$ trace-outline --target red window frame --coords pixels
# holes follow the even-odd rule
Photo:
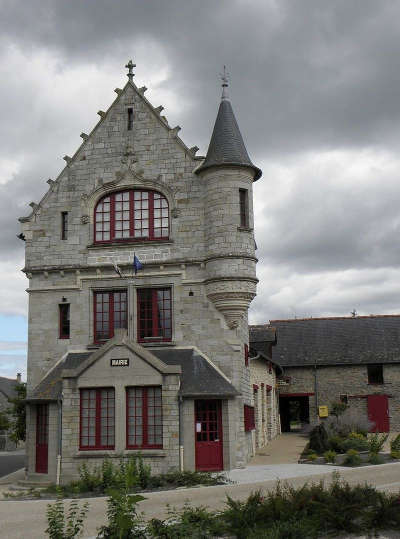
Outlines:
[[[93,298],[94,342],[97,344],[102,343],[114,336],[114,330],[118,328],[127,328],[127,319],[128,315],[127,302],[128,297],[126,289],[95,291],[93,294]],[[104,327],[108,327],[107,331]],[[102,329],[99,329],[100,325]]]
[[[101,198],[96,205],[94,212],[94,243],[128,242],[158,241],[164,241],[169,240],[169,207],[167,198],[159,192],[150,190],[126,190],[112,193]],[[125,237],[117,237],[119,232],[124,236]]]
[[[169,286],[165,288],[145,288],[137,289],[137,320],[138,342],[171,341],[172,337],[172,290]]]
[[[162,405],[162,386],[126,387],[126,449],[154,449],[163,447],[163,428]]]
[[[255,429],[255,418],[254,407],[248,405],[244,405],[244,428],[245,432],[248,432]]]
[[[115,392],[114,388],[82,388],[80,391],[80,427],[79,446],[80,450],[107,449],[115,449]],[[107,442],[103,443],[103,436],[106,436]],[[113,443],[109,443],[111,439]]]
[[[63,303],[59,305],[59,339],[70,339],[70,303]]]

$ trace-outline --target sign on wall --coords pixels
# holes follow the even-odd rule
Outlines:
[[[110,366],[113,367],[128,367],[129,365],[129,358],[124,358],[122,359],[110,359]]]

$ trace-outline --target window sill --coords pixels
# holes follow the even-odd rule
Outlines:
[[[385,385],[385,382],[369,382],[366,384],[373,386],[381,386]]]
[[[254,229],[249,227],[244,227],[238,226],[237,229],[238,231],[245,232],[253,232]]]
[[[157,347],[172,346],[176,346],[176,343],[173,341],[162,341],[144,342],[138,341],[138,344],[146,348],[149,347]]]
[[[106,457],[111,458],[120,458],[124,456],[134,456],[139,455],[144,458],[159,457],[166,457],[166,451],[162,449],[124,449],[123,451],[109,450],[103,450],[81,450],[75,453],[73,456],[74,459],[92,458],[102,458]]]
[[[158,246],[165,245],[170,245],[174,243],[174,241],[170,239],[163,240],[155,239],[156,240],[136,241],[111,241],[107,243],[97,243],[99,244],[94,243],[87,245],[87,249],[106,249],[112,247],[122,246],[129,247],[142,247],[150,245],[154,246],[154,245]]]

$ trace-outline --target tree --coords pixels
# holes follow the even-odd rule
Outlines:
[[[9,429],[10,425],[10,423],[8,417],[5,412],[0,411],[0,433],[5,432]]]
[[[13,398],[9,398],[9,401],[12,406],[7,410],[10,416],[10,427],[9,437],[16,445],[20,441],[25,441],[26,437],[26,407],[25,403],[26,395],[26,383],[17,383],[15,387],[15,392],[16,396]]]

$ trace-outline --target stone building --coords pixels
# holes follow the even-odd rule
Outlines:
[[[280,414],[282,431],[290,431],[293,419],[300,420],[301,424],[309,423],[314,424],[321,413],[320,406],[328,406],[328,412],[334,402],[345,402],[362,417],[372,422],[372,429],[383,432],[400,430],[400,315],[372,315],[368,316],[279,320],[271,320],[270,324],[275,328],[277,344],[272,349],[272,358],[283,367],[284,373],[278,382],[280,389]],[[264,329],[265,342],[270,342],[270,326],[257,326]]]
[[[281,432],[279,410],[279,396],[277,384],[277,380],[278,376],[282,375],[283,371],[279,364],[272,360],[272,348],[276,343],[275,328],[271,327],[266,330],[262,327],[259,330],[257,326],[251,326],[249,331],[250,349],[249,358],[251,382],[253,390],[254,412],[254,429],[253,434],[254,440],[254,447],[258,449],[263,447]]]
[[[197,147],[188,148],[179,137],[180,126],[171,128],[160,107],[153,107],[145,97],[146,88],[134,85],[131,60],[126,87],[114,90],[118,96],[106,112],[99,111],[100,120],[90,134],[81,133],[83,142],[72,157],[64,156],[66,165],[56,180],[48,180],[49,189],[39,204],[31,203],[32,213],[20,220],[26,247],[25,273],[29,280],[27,449],[29,478],[67,481],[75,477],[82,462],[99,463],[105,456],[116,457],[141,454],[156,472],[177,468],[220,471],[246,464],[252,451],[252,434],[244,420],[245,411],[253,407],[250,372],[244,361],[248,344],[248,307],[256,293],[256,264],[253,228],[252,183],[262,175],[248,155],[227,94],[227,81],[224,77],[222,98],[206,158],[196,156]]]
[[[17,384],[21,382],[21,376],[18,372],[16,379],[12,379],[4,377],[0,377],[0,413],[7,413],[7,410],[11,407],[9,399],[16,397],[16,393],[15,389]],[[15,443],[11,442],[8,436],[7,432],[0,431],[0,450],[8,450],[15,449]]]

